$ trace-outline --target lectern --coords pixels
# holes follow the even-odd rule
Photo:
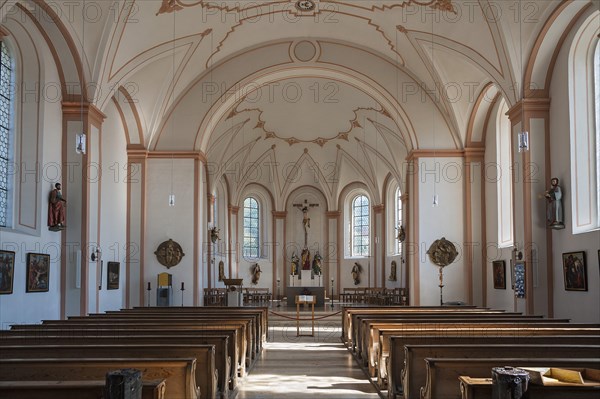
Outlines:
[[[314,311],[315,304],[317,301],[316,296],[312,295],[298,295],[295,297],[295,301],[297,308],[297,337],[304,336],[309,336],[314,337],[314,324],[315,320]],[[312,314],[311,318],[312,324],[312,334],[300,334],[300,304],[310,304],[312,309]]]
[[[242,291],[243,279],[223,279],[224,284],[227,288],[227,294],[226,298],[227,302],[226,302],[228,307],[239,307],[243,306],[243,293]]]

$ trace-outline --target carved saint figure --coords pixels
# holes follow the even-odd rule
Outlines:
[[[291,259],[291,275],[294,276],[299,274],[299,259],[296,254],[295,252],[294,252]]]
[[[51,192],[49,198],[48,221],[48,225],[50,228],[50,230],[61,230],[65,228],[65,208],[66,200],[63,198],[61,190],[61,184],[56,182],[55,187]]]
[[[556,229],[564,229],[563,211],[562,206],[562,193],[561,189],[559,185],[559,179],[555,177],[551,179],[551,187],[545,192],[545,196],[547,200],[547,224],[549,228]]]
[[[301,256],[302,266],[302,270],[309,270],[311,269],[310,258],[310,252],[306,246],[302,251]]]
[[[322,258],[319,253],[318,251],[317,251],[314,256],[312,264],[312,271],[313,275],[321,276],[322,272]]]
[[[391,272],[389,278],[388,276],[388,281],[397,281],[397,264],[395,260],[394,259],[391,263]]]
[[[219,275],[218,279],[219,281],[223,281],[226,278],[224,270],[224,262],[221,260],[218,265]]]
[[[252,284],[257,284],[260,278],[262,272],[260,267],[258,263],[257,263],[253,266],[252,271]]]
[[[360,275],[362,271],[362,266],[358,263],[356,261],[351,271],[352,276],[354,281],[354,285],[356,285],[360,284]]]

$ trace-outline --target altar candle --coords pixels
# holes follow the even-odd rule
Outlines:
[[[184,288],[184,282],[181,282],[181,289],[183,292]]]
[[[151,282],[148,282],[147,285],[147,290],[151,290]]]

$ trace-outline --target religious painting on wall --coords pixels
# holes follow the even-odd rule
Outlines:
[[[119,289],[120,273],[120,262],[108,262],[107,267],[107,289],[110,290]]]
[[[587,291],[587,275],[585,257],[585,252],[581,251],[578,252],[562,253],[564,280],[565,290],[570,291]]]
[[[525,298],[525,284],[526,280],[525,271],[525,261],[517,261],[514,266],[514,284],[515,296],[518,298]]]
[[[27,253],[27,271],[26,292],[49,292],[49,280],[50,258],[49,254]]]
[[[506,279],[505,260],[499,260],[497,261],[493,261],[492,265],[493,273],[494,289],[506,289]]]
[[[12,294],[13,290],[14,273],[15,253],[16,252],[0,250],[0,295],[5,294]]]

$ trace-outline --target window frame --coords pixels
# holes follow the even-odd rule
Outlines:
[[[371,215],[370,204],[371,202],[368,196],[362,193],[359,193],[352,197],[350,204],[350,257],[355,258],[366,258],[370,256],[371,246],[370,240],[371,238],[370,230],[371,226]],[[356,207],[356,203],[359,198],[363,198],[366,200],[366,204],[357,205],[361,208],[361,214],[357,216],[363,218],[366,216],[367,220],[367,224],[360,224],[358,227],[362,229],[367,229],[367,233],[358,235],[355,234],[356,228],[356,221],[357,215],[355,215]],[[361,244],[357,245],[360,247],[366,247],[366,251],[355,252],[356,245],[356,239],[359,237],[363,238],[366,237],[366,244],[364,244],[364,238]],[[366,215],[363,213],[366,208]]]
[[[243,205],[242,210],[243,211],[242,218],[242,253],[245,258],[252,259],[256,259],[261,258],[261,231],[262,227],[261,218],[262,213],[261,210],[261,203],[255,196],[249,195],[244,198],[242,205]],[[247,220],[256,220],[256,226],[252,226],[252,223],[250,223],[249,229],[256,228],[256,236],[246,234],[246,224]],[[245,243],[247,238],[256,240],[256,245],[249,246]],[[256,217],[247,216],[246,211],[256,209]],[[246,205],[247,201],[252,201],[256,204],[256,208]]]
[[[0,157],[6,164],[6,173],[1,173],[4,177],[5,181],[0,183],[0,191],[5,192],[5,202],[0,211],[0,228],[4,229],[8,229],[12,228],[12,197],[13,183],[10,178],[9,170],[11,162],[14,162],[13,146],[14,144],[14,128],[15,96],[12,91],[15,71],[14,58],[8,45],[4,40],[0,40],[0,75],[4,75],[8,71],[8,79],[3,81],[0,79],[1,86],[5,83],[7,87],[3,88],[0,87],[0,103],[6,103],[6,126],[0,123],[0,141],[5,140],[4,150],[0,145]],[[4,62],[7,57],[9,62]]]

